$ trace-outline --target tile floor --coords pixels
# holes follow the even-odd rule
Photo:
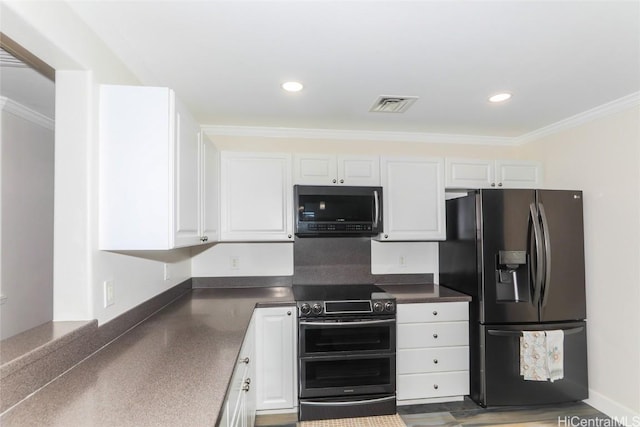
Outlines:
[[[586,404],[581,402],[550,406],[526,407],[507,407],[486,409],[479,406],[469,399],[463,401],[434,404],[398,407],[398,412],[408,427],[457,426],[510,426],[527,427],[542,426],[569,427],[587,425],[617,425],[612,423],[604,423],[607,416]],[[294,414],[259,416],[256,420],[256,427],[296,427],[297,418]],[[590,422],[587,420],[600,420]]]

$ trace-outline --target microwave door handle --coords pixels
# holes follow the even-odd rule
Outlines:
[[[374,222],[373,227],[376,228],[378,227],[379,217],[379,210],[380,212],[379,205],[379,198],[377,190],[373,190],[374,198]]]

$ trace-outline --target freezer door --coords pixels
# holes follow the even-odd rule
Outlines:
[[[539,208],[543,218],[542,228],[548,242],[545,255],[546,261],[545,285],[542,290],[540,306],[540,312],[541,322],[577,320],[586,318],[585,288],[585,275],[582,198],[582,191],[538,190],[537,198]]]
[[[535,190],[509,189],[497,189],[495,190],[481,190],[478,201],[481,206],[480,215],[477,219],[477,224],[480,230],[481,242],[478,262],[482,267],[482,290],[480,310],[480,322],[485,323],[515,323],[538,322],[538,306],[533,297],[533,282],[531,274],[531,247],[532,225],[530,206],[535,203]]]
[[[519,405],[547,404],[585,400],[588,396],[586,326],[585,322],[542,325],[532,325],[525,328],[521,325],[503,326],[499,327],[481,326],[479,330],[484,367],[479,373],[481,377],[480,390],[473,397],[483,406]],[[564,378],[554,381],[526,381],[520,374],[520,338],[522,330],[554,330],[561,328],[564,332]]]

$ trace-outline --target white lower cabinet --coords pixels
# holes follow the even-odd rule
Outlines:
[[[256,370],[255,343],[255,315],[251,321],[243,342],[222,409],[223,412],[219,422],[218,427],[253,427],[255,422],[256,406],[256,390],[254,384]]]
[[[399,304],[397,315],[397,393],[398,405],[404,405],[439,401],[458,400],[469,393],[469,363],[468,302],[445,302],[443,303],[425,303]]]
[[[297,354],[296,349],[296,306],[283,306],[279,307],[256,308],[255,312],[256,324],[256,335],[255,339],[256,351],[256,387],[257,407],[259,411],[286,412],[294,412],[297,406],[296,369]]]

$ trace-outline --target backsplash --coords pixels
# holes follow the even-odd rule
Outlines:
[[[378,242],[365,237],[327,237],[325,238],[296,238],[295,243],[218,243],[208,247],[198,247],[191,250],[192,259],[191,264],[192,276],[197,282],[195,287],[217,287],[221,283],[234,283],[234,286],[243,286],[247,283],[252,286],[263,281],[256,278],[272,278],[280,285],[291,284],[344,283],[381,283],[406,282],[404,278],[409,278],[411,283],[420,282],[438,283],[438,242]],[[203,280],[208,278],[219,278],[222,280]]]
[[[328,237],[324,238],[296,238],[294,245],[294,271],[293,284],[347,284],[370,283],[374,281],[371,271],[371,239],[366,237]]]

